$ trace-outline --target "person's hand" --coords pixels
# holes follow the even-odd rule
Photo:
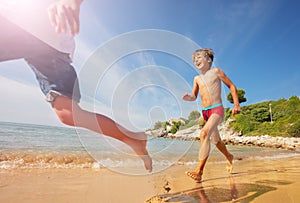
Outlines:
[[[190,95],[187,93],[183,95],[182,98],[183,100],[188,101],[193,101],[194,100],[191,95]]]
[[[80,6],[83,0],[57,0],[57,1],[51,4],[48,8],[48,13],[49,19],[52,25],[54,26],[57,33],[66,33],[69,27],[70,34],[73,36],[79,33],[80,24],[79,17],[80,10]]]
[[[235,115],[240,113],[241,111],[240,106],[237,106],[235,104],[232,110],[232,115]]]

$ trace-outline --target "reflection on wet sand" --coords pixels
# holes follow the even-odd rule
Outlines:
[[[234,176],[229,176],[227,185],[217,185],[205,186],[201,183],[197,184],[197,187],[190,189],[174,193],[164,194],[155,196],[151,198],[146,201],[147,203],[166,202],[183,202],[188,203],[199,202],[203,203],[222,202],[238,202],[242,201],[244,202],[248,202],[261,195],[265,193],[276,189],[275,187],[269,186],[262,184],[258,184],[240,183],[236,184],[234,180]]]

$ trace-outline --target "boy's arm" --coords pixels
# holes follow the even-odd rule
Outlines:
[[[188,101],[195,101],[197,98],[198,93],[199,89],[199,87],[197,81],[197,75],[194,79],[193,90],[192,88],[192,93],[191,95],[187,93],[185,93],[182,97],[183,100]]]
[[[228,77],[221,69],[217,68],[216,69],[216,70],[220,79],[222,80],[225,85],[229,88],[233,98],[234,106],[232,110],[232,114],[234,115],[240,113],[241,109],[240,108],[238,96],[237,89],[235,85],[233,83]]]

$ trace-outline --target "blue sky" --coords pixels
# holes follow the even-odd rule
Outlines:
[[[222,68],[235,84],[246,91],[247,102],[241,105],[251,104],[267,100],[276,100],[280,98],[288,98],[294,95],[300,96],[300,69],[298,61],[300,50],[300,26],[299,1],[294,0],[268,0],[230,1],[214,0],[210,1],[192,0],[117,0],[85,0],[81,8],[81,32],[76,38],[77,47],[74,57],[74,65],[79,75],[84,68],[91,55],[121,35],[139,30],[147,29],[162,30],[177,34],[196,43],[200,47],[212,48],[215,53],[215,67]],[[85,96],[85,91],[89,87],[87,83],[81,81],[84,98],[82,104],[84,108],[98,111],[113,117],[121,122],[125,122],[129,119],[139,128],[146,128],[150,126],[157,120],[162,120],[172,117],[187,116],[190,111],[198,108],[202,101],[191,104],[184,103],[177,98],[186,91],[190,91],[193,79],[197,72],[191,65],[191,58],[179,58],[175,55],[157,51],[146,50],[124,56],[117,60],[105,73],[104,77],[98,78],[96,92],[92,96],[94,100],[90,101]],[[45,102],[32,72],[23,61],[13,61],[0,64],[0,76],[1,110],[0,121],[6,121],[60,125],[49,105]],[[179,50],[186,54],[191,55],[184,43],[172,41]],[[227,108],[232,106],[226,102],[227,87],[223,86],[224,91],[223,100]],[[132,89],[129,95],[119,93]],[[138,88],[138,84],[145,88]],[[122,106],[126,100],[126,107]]]

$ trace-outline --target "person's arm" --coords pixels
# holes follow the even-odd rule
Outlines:
[[[233,98],[234,106],[232,110],[232,114],[234,115],[240,113],[241,109],[240,108],[238,96],[237,89],[235,85],[233,83],[221,69],[217,68],[216,70],[220,79],[222,80],[225,85],[229,88]]]
[[[67,32],[68,26],[70,30],[70,34],[73,36],[79,33],[80,23],[79,17],[80,11],[80,6],[83,0],[57,0],[57,1],[51,4],[48,8],[48,13],[49,19],[51,23],[55,28],[56,32],[61,33]]]
[[[197,97],[199,91],[199,87],[197,81],[197,77],[194,78],[193,90],[192,88],[192,93],[191,95],[187,93],[182,96],[182,99],[186,101],[194,101],[198,98]]]

